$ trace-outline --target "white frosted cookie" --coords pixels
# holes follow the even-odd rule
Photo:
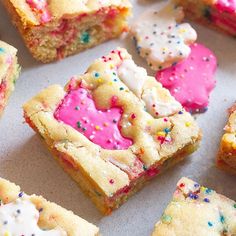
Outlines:
[[[135,42],[137,50],[140,55],[146,59],[150,67],[154,70],[159,70],[170,66],[187,57],[190,53],[190,49],[189,45],[196,41],[197,35],[194,29],[187,23],[181,23],[184,17],[183,11],[181,7],[176,7],[172,4],[165,4],[161,9],[157,10],[149,10],[139,17],[136,22],[132,25],[131,30],[131,34]]]

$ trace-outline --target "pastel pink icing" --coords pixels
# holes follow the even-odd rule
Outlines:
[[[40,19],[41,23],[46,23],[50,21],[51,20],[51,16],[47,8],[47,1],[45,0],[26,0],[26,2],[30,7],[30,8],[38,14],[40,15]]]
[[[216,3],[216,5],[217,9],[221,11],[225,11],[231,13],[235,13],[236,11],[236,0],[218,0]]]
[[[217,61],[215,56],[209,49],[204,46],[200,44],[196,44],[191,45],[191,52],[188,58],[169,68],[160,71],[156,73],[156,78],[165,88],[169,89],[170,93],[180,102],[187,111],[194,112],[200,112],[204,111],[208,105],[209,101],[209,95],[215,86],[216,80],[215,82],[214,76],[217,66]]]
[[[89,140],[105,149],[111,149],[109,150],[120,149],[118,150],[126,149],[134,143],[128,138],[123,137],[120,132],[119,122],[121,118],[123,111],[120,107],[113,107],[107,110],[101,110],[97,109],[91,94],[87,89],[81,87],[74,90],[69,91],[59,106],[55,111],[54,116],[57,120],[69,125],[81,133],[89,139]]]

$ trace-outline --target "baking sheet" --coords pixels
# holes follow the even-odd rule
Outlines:
[[[120,40],[114,40],[59,62],[46,65],[37,62],[31,57],[18,33],[11,24],[9,17],[0,3],[0,38],[18,48],[19,61],[23,68],[21,76],[16,85],[16,89],[12,96],[3,116],[0,122],[0,176],[19,184],[25,192],[40,194],[49,200],[57,203],[100,227],[102,235],[123,236],[147,236],[151,233],[155,223],[160,217],[171,197],[177,182],[182,176],[187,176],[231,198],[236,200],[236,189],[235,184],[236,178],[215,168],[214,164],[220,140],[227,117],[226,109],[236,100],[236,40],[227,36],[198,25],[192,24],[198,33],[198,42],[203,43],[215,52],[219,63],[219,67],[216,75],[217,85],[211,96],[209,110],[204,114],[197,116],[197,121],[202,129],[204,135],[200,149],[188,159],[154,179],[143,189],[110,216],[105,217],[100,214],[90,200],[80,190],[77,186],[62,170],[53,159],[39,138],[24,122],[21,105],[41,90],[54,83],[64,85],[72,75],[83,73],[93,60],[107,53],[118,46],[126,47],[133,56],[136,63],[147,68],[146,63],[136,55],[134,46],[130,39]],[[146,9],[153,6],[156,2],[134,1],[134,18]]]

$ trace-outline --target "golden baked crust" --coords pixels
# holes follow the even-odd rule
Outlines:
[[[228,122],[224,129],[225,130],[225,134],[223,136],[221,140],[219,153],[217,159],[217,165],[218,167],[227,171],[230,173],[236,174],[236,105],[234,104],[229,110],[229,117]]]
[[[131,5],[128,0],[110,0],[106,1],[92,0],[85,1],[71,0],[47,0],[38,1],[40,0],[7,0],[3,2],[11,17],[14,25],[16,25],[27,46],[34,58],[45,63],[63,58],[99,44],[103,42],[117,37],[122,33],[127,31],[127,19],[131,11]]]
[[[97,194],[98,201],[106,214],[121,204],[133,191],[149,179],[183,158],[195,150],[200,140],[200,130],[191,115],[182,109],[181,105],[175,101],[168,91],[161,86],[153,77],[147,76],[145,70],[135,65],[127,51],[119,48],[108,55],[97,60],[90,66],[84,75],[72,78],[71,82],[64,89],[57,85],[51,86],[41,92],[23,106],[26,120],[32,128],[42,136],[49,148],[64,168],[82,187],[94,200]],[[111,98],[116,97],[117,106],[123,108],[122,116],[119,122],[121,134],[133,140],[133,144],[127,148],[118,150],[109,150],[94,143],[69,125],[55,118],[55,112],[68,92],[82,86],[91,92],[97,108],[103,110],[110,109]],[[159,113],[155,113],[149,103],[151,93],[154,97],[155,107]],[[111,79],[114,74],[119,76],[112,83]],[[129,76],[125,77],[126,70],[129,70]],[[125,80],[131,78],[131,83]],[[112,205],[116,199],[117,205]],[[98,73],[100,78],[95,78]],[[117,200],[120,196],[121,202]],[[148,112],[144,110],[145,106]]]
[[[234,235],[236,234],[236,219],[235,215],[236,211],[236,202],[227,198],[223,195],[217,194],[214,190],[201,186],[197,183],[185,177],[184,177],[177,183],[177,188],[174,194],[171,202],[167,207],[162,216],[160,221],[155,226],[152,236],[192,236],[196,235],[207,236]]]
[[[40,196],[32,195],[27,197],[28,200],[34,204],[36,208],[40,211],[40,217],[38,223],[39,227],[43,229],[51,229],[59,227],[66,232],[68,236],[79,236],[77,235],[86,236],[94,236],[99,234],[99,229],[94,225],[89,223],[83,219],[77,216],[71,211],[65,209],[54,203],[50,202],[46,200]],[[20,187],[0,177],[0,198],[3,204],[7,204],[12,202],[19,198],[19,194],[22,194]]]
[[[16,53],[17,55],[17,49],[6,43],[0,40],[0,117],[2,113],[12,92],[14,89],[15,82],[19,75],[20,69],[20,68],[17,62],[17,58]]]

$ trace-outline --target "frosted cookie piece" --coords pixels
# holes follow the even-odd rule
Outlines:
[[[161,9],[157,10],[149,10],[139,17],[136,22],[132,25],[131,30],[131,34],[135,42],[137,50],[140,55],[146,59],[150,67],[154,70],[158,70],[166,68],[182,60],[188,56],[190,52],[189,45],[193,43],[196,39],[197,35],[194,29],[187,23],[181,23],[184,17],[184,14],[181,7],[176,7],[172,4],[166,4]]]
[[[217,66],[217,60],[213,52],[204,46],[200,44],[195,43],[190,46],[191,50],[190,54],[187,58],[173,66],[157,72],[156,78],[164,87],[168,89],[173,96],[181,103],[186,110],[192,113],[201,112],[206,112],[209,101],[209,96],[211,92],[215,86],[216,82],[214,76]]]
[[[34,58],[45,63],[61,59],[73,54],[78,53],[84,50],[95,46],[103,42],[117,37],[122,33],[127,31],[127,19],[131,12],[131,5],[128,0],[68,0],[4,0],[3,2],[12,18],[13,24],[16,25],[28,48]]]
[[[197,183],[187,178],[183,177],[177,184],[177,188],[173,196],[173,199],[164,212],[159,222],[155,226],[152,236],[173,236],[171,235],[180,236],[205,235],[209,236],[236,235],[236,202],[227,198],[223,195],[217,194],[214,190],[201,186]]]
[[[99,236],[98,228],[79,217],[75,215],[71,212],[53,203],[49,202],[40,196],[32,195],[30,196],[20,191],[20,187],[4,179],[0,178],[0,235],[8,236],[13,235],[18,235],[61,236],[75,236],[79,235],[84,236]]]
[[[220,148],[217,160],[217,166],[222,169],[226,170],[226,171],[231,173],[236,174],[236,104],[234,104],[229,110],[229,117],[228,122],[224,129],[225,130],[225,134],[223,136],[221,140]]]
[[[190,19],[206,25],[210,27],[224,32],[232,36],[236,36],[236,0],[174,0],[175,4],[183,7],[186,17]]]
[[[10,45],[2,41],[0,41],[0,116],[1,116],[7,104],[9,98],[14,89],[16,80],[18,79],[20,71],[20,67],[17,61],[17,49],[16,49]]]
[[[108,214],[117,208],[144,185],[147,181],[178,162],[197,149],[201,136],[200,131],[194,120],[170,94],[165,88],[152,77],[148,76],[146,71],[135,64],[126,50],[120,48],[93,62],[84,75],[73,77],[64,89],[58,85],[51,86],[41,92],[25,104],[23,108],[26,121],[35,131],[41,135],[56,159],[59,163],[91,198],[102,213]]]

